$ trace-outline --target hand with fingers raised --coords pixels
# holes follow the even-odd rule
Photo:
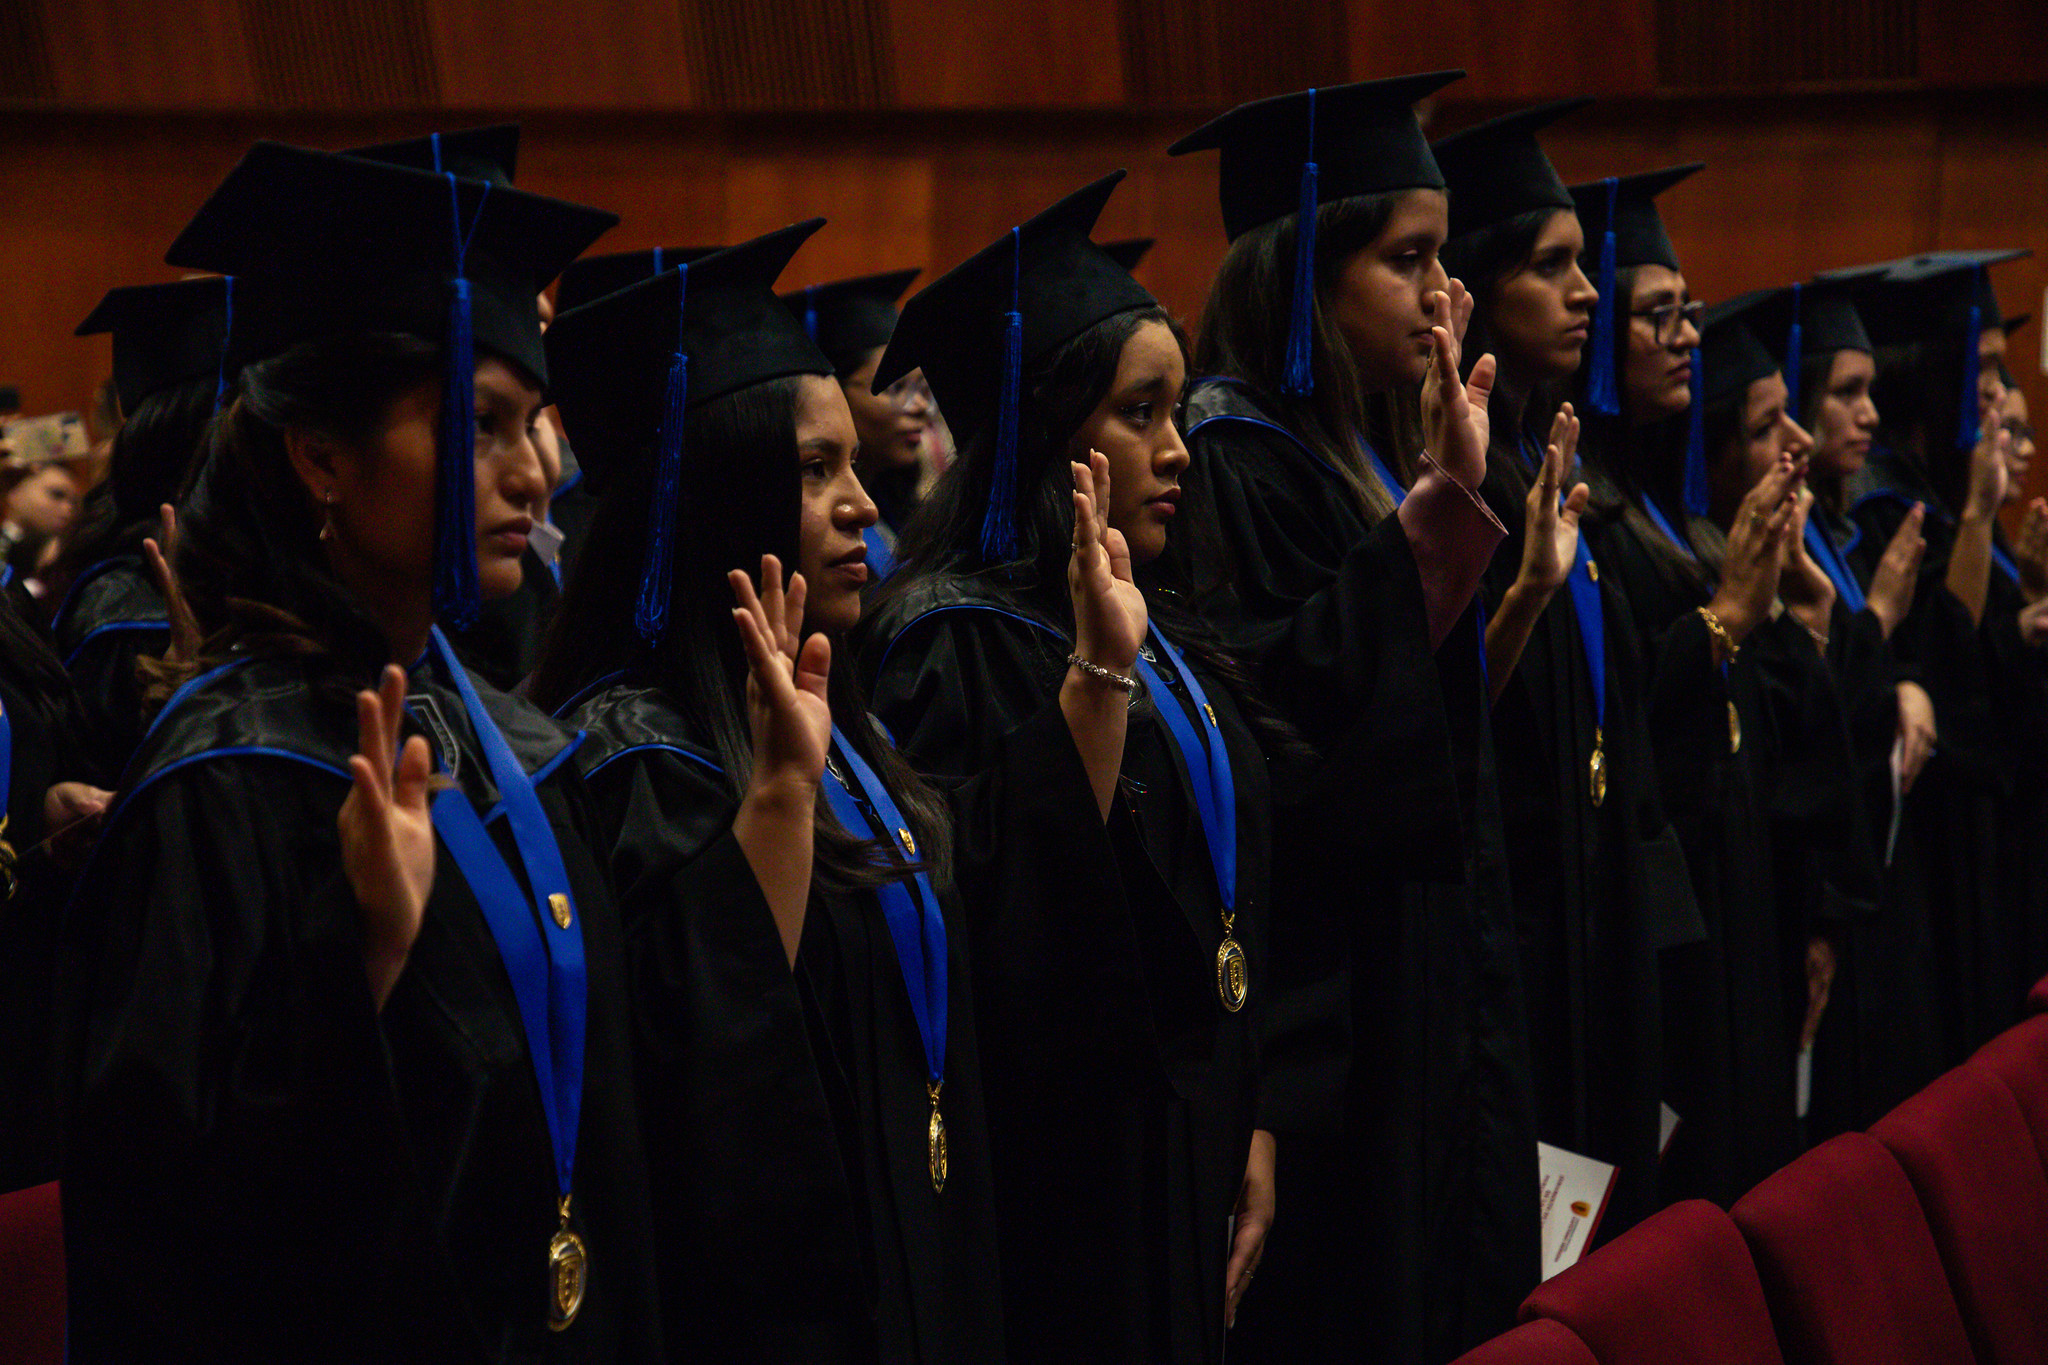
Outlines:
[[[201,642],[201,632],[195,617],[184,595],[175,568],[179,532],[175,508],[165,502],[159,507],[161,539],[147,538],[142,542],[145,558],[153,578],[165,601],[171,630],[171,641],[164,657],[172,663],[188,664],[197,659]]]
[[[1752,487],[1745,496],[1728,531],[1721,581],[1708,609],[1738,646],[1759,623],[1766,619],[1778,594],[1786,543],[1797,508],[1798,475],[1791,459],[1784,459]]]
[[[1145,599],[1134,581],[1129,549],[1123,534],[1108,523],[1112,483],[1106,456],[1090,450],[1088,463],[1072,462],[1075,537],[1068,575],[1078,657],[1118,674],[1129,675],[1149,627]]]
[[[1474,303],[1460,282],[1451,280],[1449,290],[1433,294],[1432,316],[1442,320],[1432,327],[1432,348],[1422,387],[1421,399],[1426,450],[1448,476],[1470,490],[1483,482],[1490,429],[1488,405],[1495,375],[1495,358],[1484,355],[1474,365],[1469,379],[1460,380],[1463,339]]]
[[[363,914],[365,961],[374,1000],[380,1011],[403,969],[418,934],[435,878],[435,839],[428,799],[430,758],[426,740],[416,734],[397,747],[406,687],[405,673],[395,665],[385,667],[378,690],[357,693],[359,747],[350,761],[352,787],[337,816],[344,871]]]
[[[1576,483],[1561,498],[1560,491],[1574,466],[1580,423],[1570,404],[1565,404],[1555,417],[1539,474],[1526,499],[1524,552],[1516,583],[1546,599],[1565,583],[1577,554],[1580,518],[1591,496],[1588,484]]]
[[[1866,605],[1877,619],[1887,639],[1911,610],[1916,591],[1919,571],[1926,547],[1924,535],[1925,505],[1916,502],[1897,528],[1874,573],[1866,597]]]

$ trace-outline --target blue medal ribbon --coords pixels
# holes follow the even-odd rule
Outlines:
[[[930,1084],[935,1088],[943,1084],[947,1037],[948,995],[946,928],[929,874],[920,870],[875,888],[902,973],[911,1008],[924,1047]],[[915,861],[919,857],[907,823],[883,783],[835,725],[833,729],[833,750],[844,764],[851,781],[835,767],[824,791],[836,818],[851,834],[872,828],[868,811],[905,858]]]
[[[1236,912],[1238,842],[1235,788],[1229,754],[1212,708],[1197,678],[1178,649],[1155,627],[1149,634],[1171,661],[1209,736],[1207,745],[1153,663],[1140,653],[1135,663],[1182,758],[1205,837],[1226,923]]]
[[[1850,613],[1860,612],[1866,604],[1865,594],[1841,553],[1815,516],[1810,513],[1804,532],[1805,543],[1809,553],[1835,585],[1839,598]]]
[[[1687,539],[1681,534],[1649,495],[1645,494],[1642,499],[1644,509],[1652,521],[1671,543],[1678,550],[1689,560],[1696,557]]]
[[[1594,696],[1597,732],[1604,732],[1606,693],[1604,607],[1599,587],[1593,576],[1591,551],[1583,532],[1577,542],[1573,564],[1567,575],[1567,585],[1579,629],[1582,650]],[[1542,467],[1534,449],[1525,441],[1523,449],[1524,458],[1533,470]],[[1565,490],[1559,489],[1559,501],[1563,505]]]
[[[2017,564],[2008,553],[1994,540],[1990,547],[1991,556],[1995,564],[2011,580],[2017,584],[2020,580],[2020,571]]]
[[[582,1102],[587,1018],[587,977],[582,928],[559,847],[534,785],[494,723],[440,628],[432,630],[432,648],[461,698],[495,784],[532,893],[522,888],[465,793],[451,786],[432,801],[432,822],[480,905],[512,985],[553,1146],[559,1190],[565,1202],[570,1192]]]

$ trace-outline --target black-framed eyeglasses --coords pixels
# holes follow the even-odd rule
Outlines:
[[[1702,301],[1692,301],[1683,304],[1667,303],[1646,309],[1632,310],[1629,316],[1650,321],[1654,338],[1659,344],[1666,344],[1677,336],[1679,319],[1697,331],[1702,327],[1706,304]]]

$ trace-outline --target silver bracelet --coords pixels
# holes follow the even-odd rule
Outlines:
[[[1123,689],[1134,705],[1142,689],[1142,683],[1137,677],[1120,674],[1084,658],[1077,653],[1071,653],[1066,661],[1069,666],[1078,668],[1085,674]]]

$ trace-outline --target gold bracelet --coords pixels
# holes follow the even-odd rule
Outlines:
[[[1727,660],[1732,663],[1739,655],[1739,646],[1715,613],[1706,606],[1700,606],[1696,610],[1706,625],[1710,633],[1726,652]]]

